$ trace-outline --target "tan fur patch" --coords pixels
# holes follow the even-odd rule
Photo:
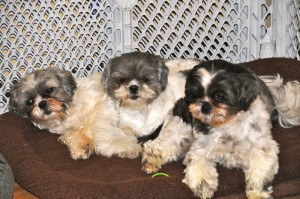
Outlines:
[[[214,127],[218,127],[233,122],[235,115],[232,115],[228,113],[227,109],[223,108],[214,107],[211,113],[211,121],[209,125],[213,126]]]
[[[217,127],[233,122],[235,118],[235,115],[233,115],[229,114],[226,108],[228,108],[226,106],[218,107],[214,107],[209,115],[205,115],[201,113],[201,109],[199,105],[196,103],[192,103],[189,105],[189,109],[192,114],[193,117],[203,122],[204,123],[213,127]]]
[[[69,149],[72,157],[74,159],[87,159],[94,151],[94,144],[93,140],[89,137],[83,132],[79,130],[76,130],[69,132],[61,136],[60,136],[59,140],[68,146]]]
[[[156,96],[155,92],[149,87],[144,85],[138,89],[140,89],[138,96],[139,94],[139,98],[135,100],[130,99],[130,94],[128,88],[127,89],[125,85],[122,85],[119,89],[115,90],[115,95],[121,102],[121,106],[125,107],[129,107],[139,109],[144,109],[146,105],[148,105]]]

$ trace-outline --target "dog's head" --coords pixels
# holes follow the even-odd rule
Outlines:
[[[186,96],[186,100],[193,118],[197,119],[206,124],[213,127],[217,127],[229,123],[234,120],[237,114],[241,111],[247,111],[254,100],[256,99],[260,92],[260,87],[256,76],[249,70],[243,66],[220,60],[210,61],[204,62],[194,67],[188,76],[185,90]]]
[[[107,65],[102,75],[102,82],[104,85],[106,91],[110,97],[116,101],[120,102],[121,106],[126,106],[135,107],[144,106],[150,103],[165,90],[168,82],[168,73],[169,71],[162,58],[158,56],[149,53],[141,52],[132,52],[130,53],[120,55],[122,56],[111,59]]]
[[[28,118],[36,125],[41,128],[46,128],[47,124],[56,121],[61,121],[65,117],[66,111],[69,105],[72,101],[73,96],[76,88],[76,84],[75,80],[70,72],[60,69],[50,67],[44,70],[39,70],[29,74],[23,78],[17,83],[13,85],[10,93],[9,110],[15,112],[20,115],[24,117]]]

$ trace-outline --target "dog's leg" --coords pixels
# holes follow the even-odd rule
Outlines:
[[[269,143],[265,147],[260,150],[253,150],[250,152],[248,166],[246,164],[246,169],[244,169],[245,174],[246,178],[246,194],[249,199],[259,199],[272,198],[271,194],[272,192],[272,188],[271,184],[275,175],[278,171],[278,150],[277,143],[273,140]]]
[[[178,117],[172,117],[171,120],[164,125],[159,135],[155,140],[149,141],[144,144],[142,156],[143,170],[148,173],[153,173],[159,170],[162,165],[172,161],[176,161],[184,156],[189,148],[193,138],[191,126],[185,123]]]
[[[95,141],[95,152],[104,156],[109,157],[116,155],[122,158],[132,158],[130,159],[136,158],[140,155],[142,151],[142,147],[138,142],[137,138],[134,133],[130,132],[129,133],[127,128],[127,130],[123,130],[107,122],[102,122],[96,125],[95,126],[95,130],[93,134],[93,137]]]
[[[196,150],[190,150],[187,155],[184,161],[185,166],[186,164],[185,173],[185,177],[182,182],[188,185],[188,186],[193,192],[195,196],[202,198],[212,198],[214,194],[214,193],[217,189],[218,183],[218,175],[216,170],[215,163],[206,158],[206,156],[202,153]]]
[[[71,154],[71,157],[76,160],[77,159],[85,159],[89,158],[90,155],[93,154],[94,150],[94,141],[80,130],[75,130],[64,134],[59,137],[59,141],[60,141],[68,146],[69,149]]]

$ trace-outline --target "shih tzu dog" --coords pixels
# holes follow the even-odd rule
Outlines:
[[[50,67],[44,70],[39,70],[29,74],[23,78],[16,84],[12,86],[9,104],[9,109],[26,118],[30,119],[34,125],[41,129],[46,129],[53,133],[61,135],[59,140],[66,144],[70,151],[72,158],[77,159],[81,158],[86,159],[93,153],[94,149],[93,133],[95,130],[95,124],[102,121],[97,116],[101,115],[102,109],[102,104],[101,100],[104,96],[104,92],[101,85],[100,75],[95,75],[89,78],[79,78],[75,79],[72,75],[71,72],[57,68]]]
[[[103,120],[107,121],[97,125],[103,131],[98,131],[94,136],[96,153],[109,157],[115,155],[122,157],[136,158],[142,153],[142,143],[146,140],[155,138],[155,134],[156,130],[161,128],[166,116],[170,110],[172,110],[176,101],[184,96],[185,74],[177,71],[184,69],[190,69],[194,66],[200,63],[200,61],[191,59],[183,60],[164,60],[159,56],[144,52],[130,52],[114,58],[109,61],[102,75],[102,83],[106,93],[104,102],[110,113],[109,118]]]
[[[240,65],[230,63],[220,60],[203,62],[192,69],[188,74],[185,87],[185,97],[177,101],[173,110],[166,119],[165,124],[170,123],[169,127],[163,128],[157,138],[144,144],[143,161],[143,168],[147,173],[155,172],[165,163],[184,157],[185,173],[184,183],[188,185],[196,196],[202,198],[212,198],[218,186],[218,174],[216,170],[216,163],[229,168],[237,167],[244,171],[246,179],[246,193],[249,198],[270,198],[272,191],[271,183],[278,170],[278,156],[279,150],[278,145],[273,139],[271,134],[272,122],[277,122],[284,127],[300,125],[300,106],[299,102],[300,86],[298,81],[288,82],[285,86],[280,77],[269,76],[260,78],[248,69]]]

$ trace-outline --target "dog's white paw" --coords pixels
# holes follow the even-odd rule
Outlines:
[[[217,187],[215,184],[211,184],[207,183],[204,179],[200,180],[201,179],[192,179],[185,177],[182,182],[188,185],[190,189],[191,189],[195,196],[205,199],[208,198],[212,198]]]

